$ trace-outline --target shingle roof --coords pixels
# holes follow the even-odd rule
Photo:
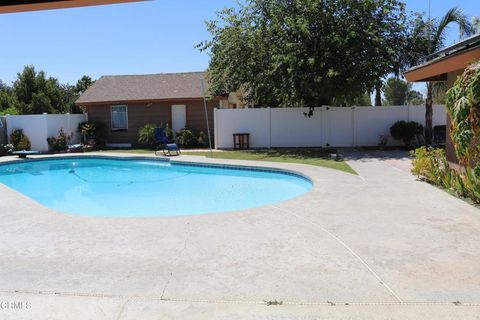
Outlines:
[[[141,75],[103,76],[99,79],[88,89],[82,94],[76,102],[77,105],[85,105],[94,103],[107,102],[138,101],[196,98],[201,98],[203,95],[201,84],[202,79],[205,79],[205,72],[190,72],[186,73],[172,73]]]
[[[476,34],[469,37],[457,43],[440,50],[427,57],[427,61],[425,62],[410,68],[404,73],[408,73],[421,68],[432,64],[450,57],[451,56],[480,46],[480,34]]]

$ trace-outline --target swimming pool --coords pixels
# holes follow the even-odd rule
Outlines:
[[[312,187],[311,181],[297,174],[270,169],[192,164],[151,159],[128,159],[97,157],[66,157],[59,159],[45,159],[11,163],[0,165],[0,182],[18,191],[49,208],[68,213],[108,217],[134,217],[186,215],[238,210],[257,207],[293,198],[309,191]]]

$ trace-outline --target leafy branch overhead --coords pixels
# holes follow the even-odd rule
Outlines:
[[[390,73],[398,72],[402,59],[402,51],[406,37],[406,16],[403,2],[395,0],[370,0],[366,1],[346,0],[298,0],[294,1],[280,0],[252,0],[238,9],[226,9],[218,13],[218,20],[207,21],[207,27],[213,38],[199,44],[198,49],[210,51],[211,58],[208,70],[211,94],[216,95],[241,89],[245,94],[245,100],[250,104],[289,107],[298,106],[311,107],[334,102],[347,102],[372,90],[381,78]]]

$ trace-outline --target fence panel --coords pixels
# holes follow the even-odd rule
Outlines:
[[[74,132],[74,135],[70,141],[71,144],[80,142],[81,137],[78,128],[79,123],[87,120],[87,114],[40,114],[38,115],[7,115],[6,117],[7,133],[9,138],[12,131],[16,129],[22,129],[24,133],[29,139],[31,143],[31,149],[39,151],[48,151],[48,147],[47,138],[51,136],[57,136],[60,129],[63,128],[67,134]]]
[[[269,142],[270,134],[269,129],[270,125],[266,122],[270,120],[268,108],[257,109],[215,109],[215,119],[223,119],[215,122],[215,141],[217,148],[233,148],[233,133],[250,133],[250,147],[255,148],[264,148],[269,146]],[[220,135],[216,133],[220,131]]]
[[[323,113],[325,118],[326,128],[325,145],[328,146],[345,147],[352,146],[354,142],[354,135],[353,112],[353,108],[337,107],[326,107]]]
[[[389,135],[389,130],[393,123],[400,120],[408,121],[408,107],[402,106],[393,106],[389,107],[378,107],[376,108],[356,107],[354,111],[355,113],[356,146],[376,146],[379,142],[380,135]],[[401,142],[390,138],[389,145],[401,145]]]
[[[304,116],[307,111],[308,113],[308,108],[299,109],[289,108],[277,108],[273,109],[270,109],[271,115],[270,121],[271,125],[270,133],[271,135],[271,147],[298,147],[319,146],[323,146],[323,136],[322,132],[323,128],[321,122],[322,112],[321,108],[315,108],[313,116],[309,117]]]
[[[301,108],[269,108],[247,109],[215,109],[215,135],[216,147],[220,149],[227,149],[233,147],[232,133],[250,133],[250,147],[255,148],[284,147],[307,147],[328,146],[337,147],[374,146],[378,145],[380,135],[389,133],[390,127],[398,120],[419,122],[424,126],[425,106],[387,106],[385,107],[355,107],[351,108],[337,107],[323,107],[315,108],[313,116],[309,118],[304,115],[307,109]],[[446,115],[445,106],[434,106],[433,125],[446,125]],[[401,145],[400,141],[389,139],[388,145]]]

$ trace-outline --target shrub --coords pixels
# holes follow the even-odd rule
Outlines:
[[[11,134],[10,136],[12,144],[16,151],[17,150],[30,150],[31,146],[30,141],[26,135],[24,134],[22,129],[14,129]]]
[[[166,134],[169,141],[174,141],[174,134],[173,130],[169,127],[168,123],[166,124],[161,123],[159,127],[163,128],[165,133]]]
[[[64,151],[68,149],[68,146],[69,142],[73,135],[73,133],[67,134],[66,135],[65,131],[61,128],[57,137],[53,136],[52,137],[48,137],[47,140],[49,147],[51,151]]]
[[[402,120],[403,121],[398,121],[393,124],[390,129],[390,133],[393,138],[397,140],[400,140],[404,142],[405,146],[409,147],[414,137],[419,134],[423,134],[423,126],[416,122],[411,121],[407,122]]]
[[[454,170],[449,167],[445,157],[445,153],[443,149],[436,149],[429,147],[423,147],[411,152],[414,157],[412,173],[422,178],[435,185],[442,187],[459,196],[471,199],[474,203],[480,203],[480,164],[474,168],[466,167],[461,171]]]
[[[203,131],[199,131],[192,129],[185,128],[176,133],[176,143],[180,146],[184,148],[204,147],[208,146],[208,137]]]
[[[150,146],[154,146],[155,144],[155,140],[154,131],[156,126],[152,124],[147,124],[140,128],[139,131],[139,135],[138,142],[142,144]]]
[[[467,67],[461,76],[458,77],[453,87],[447,92],[446,99],[446,107],[451,123],[449,133],[454,145],[457,157],[461,165],[468,166],[474,163],[480,163],[480,68],[480,61],[476,61]]]
[[[84,142],[88,142],[88,140],[94,140],[97,128],[97,124],[93,122],[83,122],[79,124],[79,129],[80,131],[84,137]]]
[[[159,125],[151,124],[147,124],[142,127],[139,131],[139,135],[138,142],[144,145],[151,147],[155,146],[155,136],[154,132],[155,128],[159,127],[163,129],[169,141],[173,141],[173,131],[169,128],[168,124],[164,124],[162,123]]]

